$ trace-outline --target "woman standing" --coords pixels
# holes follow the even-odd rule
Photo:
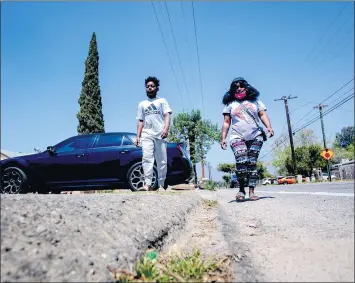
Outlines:
[[[258,177],[257,172],[257,159],[264,141],[266,141],[267,137],[260,123],[260,119],[266,127],[269,137],[273,137],[274,133],[270,121],[266,113],[266,107],[258,98],[259,92],[249,84],[245,79],[238,77],[232,81],[229,91],[225,94],[222,101],[225,106],[223,110],[224,120],[222,128],[222,135],[221,148],[226,150],[227,146],[226,138],[231,125],[230,145],[234,154],[236,162],[236,172],[239,184],[239,191],[236,197],[237,202],[245,200],[245,187],[249,187],[249,200],[257,200],[260,198],[254,192]]]

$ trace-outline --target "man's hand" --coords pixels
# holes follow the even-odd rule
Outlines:
[[[267,131],[269,135],[269,139],[270,138],[273,136],[274,136],[274,132],[272,128],[270,126],[269,128],[268,126]]]
[[[168,128],[164,128],[161,134],[161,136],[163,139],[167,138],[169,129]]]
[[[221,143],[221,147],[224,151],[225,149],[226,151],[227,145],[226,139],[222,139]]]
[[[136,146],[139,146],[140,142],[140,137],[136,136],[136,138],[135,142]]]

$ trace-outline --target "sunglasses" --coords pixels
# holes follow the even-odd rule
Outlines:
[[[152,85],[146,85],[146,88],[155,88],[157,86],[150,84]]]
[[[246,87],[246,83],[242,81],[238,81],[240,82],[235,82],[234,84],[236,88],[236,89],[241,88],[245,88]]]

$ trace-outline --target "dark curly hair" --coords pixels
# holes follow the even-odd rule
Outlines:
[[[236,78],[235,78],[230,85],[229,91],[225,93],[222,99],[222,103],[225,105],[227,105],[231,103],[232,102],[237,100],[234,95],[236,90],[236,84],[239,82],[243,83],[245,85],[246,91],[246,99],[251,100],[255,100],[260,94],[258,90],[257,90],[248,83],[244,78],[240,77]]]
[[[161,85],[160,84],[159,82],[160,82],[157,78],[153,76],[150,76],[146,78],[145,81],[145,85],[149,82],[153,82],[157,88]]]

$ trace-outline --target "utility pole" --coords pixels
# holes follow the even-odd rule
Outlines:
[[[283,96],[279,99],[274,99],[274,101],[278,101],[283,100],[285,105],[286,116],[288,125],[289,137],[290,141],[292,158],[293,164],[293,174],[296,175],[297,171],[295,155],[293,139],[293,135],[292,132],[290,119],[289,112],[288,103],[288,99],[291,99],[298,98],[297,96],[291,97],[291,95],[287,96],[289,97]]]
[[[209,161],[208,164],[209,178],[210,182],[212,180],[212,176],[211,171],[212,167]]]
[[[327,148],[326,141],[324,126],[323,115],[323,108],[327,106],[327,105],[320,104],[316,106],[314,106],[314,108],[318,108],[320,113],[321,129],[322,129],[323,141],[324,149],[326,149]],[[327,160],[327,168],[329,179],[330,183],[331,182],[330,165],[330,160]]]

